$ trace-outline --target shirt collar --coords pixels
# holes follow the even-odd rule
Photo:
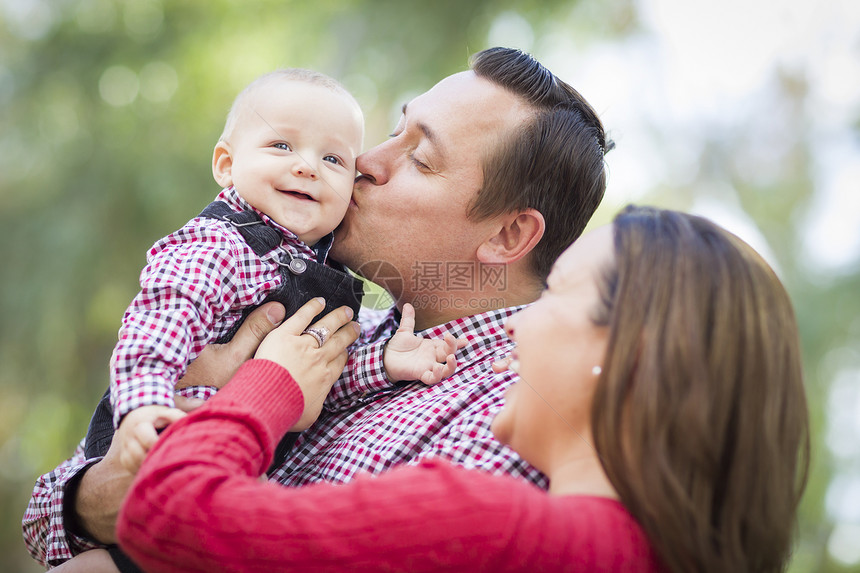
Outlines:
[[[468,340],[467,345],[456,354],[463,356],[494,348],[509,341],[504,329],[505,322],[513,315],[529,305],[518,305],[489,311],[460,318],[416,332],[424,338],[443,338],[445,333],[449,333],[458,338],[463,337]],[[400,311],[394,306],[387,311],[371,311],[367,314],[373,314],[372,321],[377,324],[368,338],[372,340],[392,335],[399,325],[400,317]]]
[[[518,306],[506,307],[460,318],[418,332],[423,338],[442,338],[446,332],[458,338],[465,337],[468,341],[467,345],[457,353],[462,356],[467,355],[486,349],[494,348],[509,341],[504,329],[504,325],[509,318],[527,306],[518,304]]]

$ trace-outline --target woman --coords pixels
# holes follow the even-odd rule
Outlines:
[[[319,485],[294,490],[258,481],[280,436],[323,398],[332,379],[316,375],[309,364],[316,352],[324,363],[344,348],[350,336],[316,351],[300,333],[318,310],[311,302],[265,340],[255,356],[217,397],[167,430],[145,461],[119,517],[118,534],[122,547],[146,570],[411,570],[764,571],[782,570],[788,557],[797,504],[805,482],[808,449],[807,420],[796,325],[788,296],[774,273],[749,246],[707,220],[670,211],[629,207],[609,226],[583,236],[558,259],[541,299],[511,319],[505,329],[518,346],[510,364],[520,375],[492,426],[496,437],[550,477],[549,494],[512,479],[456,468],[440,460],[339,486]],[[332,331],[346,324],[350,317],[333,313],[323,319]]]

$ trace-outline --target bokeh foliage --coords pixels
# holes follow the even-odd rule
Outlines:
[[[107,365],[123,310],[136,291],[137,277],[150,244],[194,216],[218,192],[210,173],[210,155],[233,97],[250,79],[279,66],[311,67],[341,79],[357,96],[367,116],[366,148],[382,140],[393,126],[400,104],[446,75],[464,69],[468,55],[488,46],[488,32],[499,15],[515,10],[539,37],[544,29],[560,27],[583,43],[621,38],[637,30],[635,11],[628,0],[583,4],[565,0],[407,2],[391,0],[256,1],[120,0],[0,0],[0,232],[4,253],[0,278],[0,509],[0,570],[39,571],[21,542],[20,520],[35,477],[66,457],[83,434],[92,409],[107,383]],[[777,179],[764,185],[748,182],[732,162],[732,148],[745,134],[721,134],[702,151],[701,164],[715,166],[700,178],[731,178],[745,209],[774,248],[797,308],[803,335],[814,425],[814,469],[802,512],[802,544],[795,570],[841,570],[825,553],[830,524],[824,510],[824,494],[834,466],[822,444],[824,403],[831,372],[822,361],[828,352],[856,336],[860,271],[822,285],[807,279],[795,264],[793,211],[813,194],[808,157],[809,136],[799,127],[792,155]],[[684,209],[699,192],[695,182],[653,189],[649,201]],[[602,207],[600,219],[607,221],[616,205]]]

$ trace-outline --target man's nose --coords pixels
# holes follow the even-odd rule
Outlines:
[[[390,177],[391,167],[394,155],[394,151],[393,141],[389,140],[380,144],[361,154],[356,159],[356,170],[361,173],[364,178],[371,181],[374,185],[382,185],[386,183]]]

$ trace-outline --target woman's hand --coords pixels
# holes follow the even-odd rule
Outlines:
[[[325,308],[323,298],[315,298],[304,305],[290,318],[267,336],[259,346],[254,358],[271,360],[286,368],[302,390],[305,404],[301,419],[290,431],[301,431],[310,426],[319,416],[325,398],[346,364],[348,346],[357,339],[360,329],[358,323],[350,322],[353,317],[352,309],[345,306],[334,310],[312,325],[313,329],[323,329],[329,333],[321,346],[315,337],[305,332],[311,320]]]

